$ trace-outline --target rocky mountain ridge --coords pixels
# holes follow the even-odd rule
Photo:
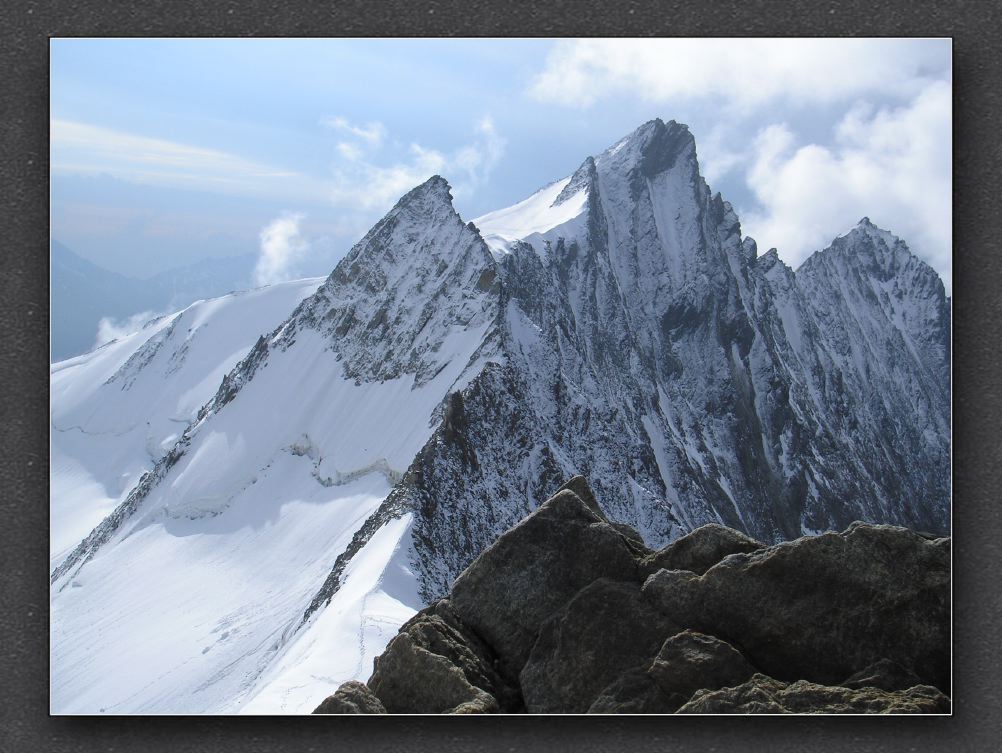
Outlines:
[[[657,552],[646,549],[635,532],[611,525],[582,477],[576,477],[483,552],[457,579],[451,592],[406,623],[376,661],[368,683],[349,682],[320,704],[317,713],[948,713],[950,680],[950,539],[929,537],[898,527],[856,523],[840,534],[830,533],[767,547],[732,529],[709,523]]]
[[[502,311],[499,367],[476,377],[461,397],[465,418],[454,442],[429,445],[420,476],[406,489],[419,516],[418,560],[426,599],[443,593],[472,557],[568,475],[586,471],[614,519],[634,526],[649,545],[661,545],[704,523],[718,522],[771,542],[843,527],[858,519],[946,532],[949,515],[949,306],[937,276],[895,237],[865,221],[793,272],[771,252],[758,258],[754,240],[743,238],[731,206],[709,191],[698,170],[693,139],[683,125],[653,121],[580,168],[572,177],[540,192],[545,201],[558,189],[553,228],[533,199],[526,202],[539,227],[489,215],[474,221],[498,258]],[[466,542],[448,545],[457,515],[473,531]],[[517,441],[499,442],[492,426],[505,426]],[[562,212],[563,203],[579,204],[581,213],[568,220]],[[526,239],[506,239],[513,225]]]

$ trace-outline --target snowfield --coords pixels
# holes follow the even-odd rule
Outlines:
[[[202,405],[213,395],[221,380],[249,350],[258,336],[278,326],[303,299],[315,292],[323,280],[316,278],[280,284],[194,303],[183,311],[153,320],[138,331],[88,353],[50,366],[51,428],[50,558],[53,566],[118,504],[138,480],[174,443]]]
[[[473,220],[491,251],[497,255],[508,254],[511,242],[520,240],[529,243],[541,253],[546,253],[546,242],[560,237],[569,238],[578,234],[583,228],[580,221],[587,205],[587,191],[582,189],[563,201],[558,203],[558,198],[571,182],[573,177],[568,177],[542,189],[525,200],[510,207],[486,214]]]

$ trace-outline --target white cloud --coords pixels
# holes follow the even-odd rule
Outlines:
[[[826,39],[597,39],[560,41],[548,56],[543,70],[532,82],[529,94],[542,101],[584,108],[609,95],[628,94],[656,104],[695,99],[718,100],[743,110],[778,100],[811,104],[843,101],[874,92],[911,97],[929,83],[932,72],[940,74],[949,67],[950,43],[946,40],[870,39],[830,38]]]
[[[105,317],[100,319],[93,348],[97,348],[114,340],[120,339],[141,330],[146,323],[157,316],[153,311],[144,311],[122,319],[115,319],[111,317]]]
[[[339,143],[337,150],[344,163],[335,167],[332,186],[328,195],[335,206],[363,210],[386,209],[402,195],[435,174],[443,175],[451,184],[455,195],[469,194],[484,184],[504,154],[505,142],[488,116],[476,123],[474,142],[446,153],[414,143],[410,144],[404,159],[388,165],[380,164],[349,144],[346,150]]]
[[[485,183],[489,178],[491,173],[500,161],[504,153],[505,141],[498,133],[492,119],[485,116],[476,126],[477,142],[471,145],[460,148],[454,155],[450,162],[450,167],[460,174],[454,178],[457,182],[456,189],[458,193],[471,192]]]
[[[353,125],[346,118],[339,116],[322,119],[322,124],[330,129],[344,132],[361,139],[372,146],[379,146],[386,134],[386,127],[381,123],[376,121],[363,125]]]
[[[268,224],[260,233],[260,252],[255,271],[255,281],[257,285],[267,285],[291,279],[295,276],[297,264],[309,249],[310,245],[301,235],[300,225],[305,216],[301,213],[287,213]]]
[[[381,166],[365,160],[352,160],[344,167],[335,169],[332,186],[328,193],[334,206],[364,210],[387,208],[402,195],[434,174],[442,172],[446,162],[445,157],[438,152],[412,144],[409,150],[410,157],[408,161],[386,166]]]
[[[122,179],[145,184],[246,195],[297,196],[315,196],[319,193],[316,183],[305,175],[263,164],[226,152],[143,136],[73,121],[53,119],[50,126],[53,171],[67,173],[106,174]]]
[[[949,289],[952,248],[951,121],[951,86],[943,81],[926,86],[907,106],[877,109],[862,103],[853,106],[836,127],[833,145],[798,144],[795,136],[785,124],[771,125],[759,133],[745,178],[761,208],[742,214],[742,227],[764,247],[775,246],[790,265],[796,267],[813,251],[827,246],[834,236],[844,233],[864,216],[907,241],[910,248],[938,271]]]

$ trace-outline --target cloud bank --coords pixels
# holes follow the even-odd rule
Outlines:
[[[937,268],[949,289],[952,240],[951,179],[951,93],[949,84],[939,83],[928,86],[910,103],[902,107],[875,109],[862,103],[852,107],[836,126],[833,145],[798,144],[795,136],[784,124],[770,126],[759,132],[746,173],[747,184],[759,203],[759,208],[742,213],[743,230],[761,242],[777,247],[786,261],[796,268],[812,251],[825,247],[835,234],[847,231],[863,215],[904,239],[915,253]]]
[[[914,94],[930,82],[928,71],[949,60],[949,47],[916,44],[909,39],[594,39],[560,41],[547,58],[545,66],[531,83],[530,94],[538,100],[584,108],[609,95],[624,94],[663,104],[685,99],[717,99],[739,108],[749,108],[780,99],[805,103],[829,103],[869,93]]]

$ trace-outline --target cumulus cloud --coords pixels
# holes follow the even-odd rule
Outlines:
[[[360,210],[385,209],[406,192],[435,174],[441,174],[450,181],[455,195],[470,194],[486,182],[504,154],[505,142],[488,116],[476,123],[473,142],[446,153],[414,143],[408,145],[403,160],[399,156],[388,164],[382,164],[377,155],[362,149],[363,143],[342,142],[335,147],[342,162],[335,165],[332,186],[328,195],[335,206]]]
[[[301,213],[287,213],[268,224],[260,233],[260,253],[255,269],[255,281],[258,286],[267,285],[291,279],[295,276],[297,263],[302,260],[311,245],[302,237],[300,225],[305,216]]]
[[[907,106],[875,108],[862,102],[853,106],[837,125],[832,145],[798,144],[796,135],[784,124],[771,125],[759,132],[745,178],[760,207],[742,215],[743,230],[757,239],[761,247],[775,246],[786,261],[796,268],[812,251],[825,247],[833,237],[846,231],[864,216],[905,240],[913,251],[937,269],[949,289],[952,248],[951,171],[951,89],[949,83],[937,82],[925,87]]]
[[[99,320],[95,342],[93,348],[97,348],[108,343],[125,337],[141,330],[146,323],[155,318],[157,314],[151,310],[141,312],[122,319],[115,319],[111,317],[105,317]]]
[[[943,40],[870,39],[595,39],[562,41],[549,53],[544,68],[531,83],[530,94],[541,101],[586,108],[607,95],[628,94],[656,104],[699,98],[719,100],[743,109],[782,99],[802,103],[832,103],[876,92],[910,97],[930,83],[930,73],[949,68],[950,44]]]

